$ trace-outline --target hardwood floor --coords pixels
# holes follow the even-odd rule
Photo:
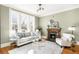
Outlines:
[[[79,54],[79,45],[74,45],[76,46],[71,49],[72,48],[64,48],[63,53],[64,54]]]
[[[0,48],[0,54],[10,54],[8,52],[10,49],[9,45],[8,47],[2,48]]]
[[[75,47],[73,49],[69,48],[64,48],[62,54],[79,54],[79,45],[75,45]],[[0,48],[0,54],[9,54],[8,51],[17,47],[14,45],[13,46],[9,46],[4,48]],[[74,51],[73,52],[73,50],[74,50]]]
[[[14,44],[10,44],[12,45],[7,47],[1,48],[0,49],[0,54],[9,54],[8,51],[13,49],[17,47],[16,44],[12,43]]]

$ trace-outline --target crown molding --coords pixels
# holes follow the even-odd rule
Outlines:
[[[30,15],[36,16],[37,17],[41,17],[39,18],[43,17],[48,16],[59,13],[71,10],[78,8],[79,8],[79,5],[69,8],[68,8],[61,10],[52,12],[46,13],[48,14],[37,15],[35,14],[24,10],[24,11],[18,8],[10,6],[11,5],[4,4],[2,5],[16,10],[21,11]]]
[[[74,7],[68,8],[58,11],[49,13],[50,14],[47,14],[39,16],[37,17],[43,17],[52,15],[63,12],[68,11],[79,8],[79,6]]]

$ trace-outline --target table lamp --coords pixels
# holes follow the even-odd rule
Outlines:
[[[75,26],[72,26],[67,29],[71,31],[72,31],[72,35],[73,33],[76,29],[75,30]]]
[[[76,51],[72,48],[75,46],[75,42],[76,44],[75,38],[72,37],[72,45],[71,49],[74,53]],[[67,29],[71,31],[72,31],[72,36],[74,33],[73,33],[76,29],[75,26],[72,26]]]

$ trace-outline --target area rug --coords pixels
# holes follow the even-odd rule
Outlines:
[[[63,50],[64,49],[60,47],[60,46],[53,42],[47,41],[43,41],[45,42],[36,42],[26,45],[22,46],[18,48],[16,48],[12,50],[9,51],[10,54],[61,54]]]

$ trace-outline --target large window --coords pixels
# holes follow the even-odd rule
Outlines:
[[[28,15],[24,13],[20,12],[10,9],[10,23],[9,21],[10,25],[10,35],[14,33],[15,32],[30,32],[35,30],[35,16]]]

